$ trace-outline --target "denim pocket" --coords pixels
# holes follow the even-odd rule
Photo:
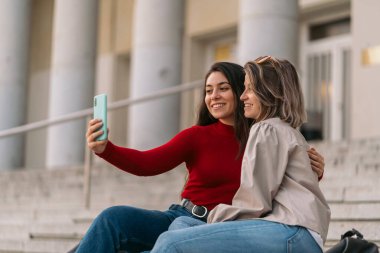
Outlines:
[[[314,239],[307,230],[306,228],[297,226],[299,227],[298,228],[295,233],[295,234],[290,237],[287,241],[287,253],[302,253],[306,252],[311,253],[322,253],[321,249]]]

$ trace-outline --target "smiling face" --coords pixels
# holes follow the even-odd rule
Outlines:
[[[249,79],[248,75],[245,76],[245,81],[244,83],[245,89],[243,93],[240,98],[244,103],[244,116],[247,118],[251,118],[257,120],[258,120],[261,112],[261,104],[253,89],[253,85]]]
[[[234,117],[235,107],[234,94],[231,87],[227,79],[221,72],[217,71],[211,73],[208,77],[206,81],[205,90],[205,102],[210,113],[215,119],[217,119],[223,123],[229,125],[234,125]]]

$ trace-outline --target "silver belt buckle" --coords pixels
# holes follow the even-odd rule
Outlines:
[[[207,210],[205,207],[201,206],[194,205],[192,209],[192,214],[197,217],[200,218],[204,218],[207,214],[208,211]],[[194,210],[196,210],[194,209],[198,207],[202,207],[204,209],[204,213],[205,214],[201,215],[196,214]]]

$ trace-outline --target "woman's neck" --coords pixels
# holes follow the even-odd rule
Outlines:
[[[226,120],[220,119],[218,121],[223,124],[225,125],[234,126],[234,122],[233,121],[231,122],[230,120]]]

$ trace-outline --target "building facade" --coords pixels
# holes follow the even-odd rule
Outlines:
[[[95,94],[107,93],[110,102],[128,98],[137,98],[176,85],[202,79],[208,68],[214,61],[232,61],[242,64],[261,55],[270,55],[290,59],[298,68],[304,91],[309,120],[301,130],[307,138],[334,141],[378,137],[380,133],[380,121],[377,110],[380,105],[380,100],[376,98],[380,92],[380,35],[375,24],[380,23],[380,1],[374,0],[154,0],[0,0],[0,7],[0,71],[0,131],[14,127],[75,112],[92,106],[92,98]],[[202,96],[202,88],[109,112],[110,139],[115,143],[141,149],[148,149],[166,142],[180,130],[194,124],[196,111]],[[83,164],[86,120],[75,121],[0,139],[0,169],[24,168],[65,168]]]

